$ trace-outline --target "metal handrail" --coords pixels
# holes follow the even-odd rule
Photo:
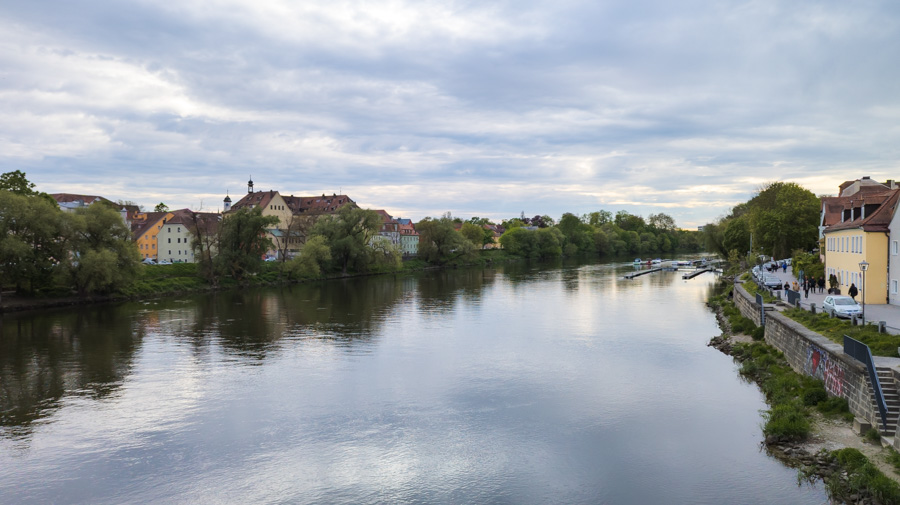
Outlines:
[[[887,430],[887,417],[888,411],[870,349],[867,345],[844,334],[844,352],[850,356],[865,364],[869,375],[881,419],[885,430]]]

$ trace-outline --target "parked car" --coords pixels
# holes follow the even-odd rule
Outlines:
[[[763,284],[767,287],[774,289],[782,289],[782,281],[778,277],[771,275],[763,275]]]
[[[158,263],[152,258],[145,258],[142,262],[142,263],[150,265],[154,265]]]
[[[157,263],[160,265],[171,265],[172,263],[170,261],[166,260],[161,260]]]
[[[826,297],[823,303],[823,311],[828,314],[832,314],[837,317],[848,318],[852,316],[861,314],[862,310],[860,305],[852,298],[848,296],[831,295]]]

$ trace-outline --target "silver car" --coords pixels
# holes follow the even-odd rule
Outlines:
[[[823,303],[823,311],[828,314],[843,318],[849,318],[855,315],[860,315],[862,311],[861,306],[849,296],[839,296],[834,295],[826,297]]]

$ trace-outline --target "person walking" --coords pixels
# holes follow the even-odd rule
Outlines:
[[[825,280],[824,276],[820,276],[818,280],[818,293],[821,294],[824,292],[825,284]]]
[[[803,282],[804,296],[805,299],[808,299],[808,297],[810,286],[810,281],[808,277],[806,277]]]
[[[848,291],[849,296],[855,301],[855,298],[858,294],[858,290],[855,284],[851,283],[851,285]]]
[[[782,261],[782,267],[783,273],[786,273],[787,264],[786,261]]]
[[[790,288],[790,284],[786,281],[784,284],[783,289],[785,290],[789,290]]]

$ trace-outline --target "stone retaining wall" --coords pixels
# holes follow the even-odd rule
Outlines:
[[[867,379],[867,371],[863,364],[843,352],[843,347],[808,329],[799,323],[775,311],[766,311],[765,341],[782,352],[793,369],[797,372],[823,380],[825,387],[829,394],[847,399],[851,413],[858,418],[874,426],[880,426],[880,419],[876,409],[872,408],[871,391]],[[748,292],[739,284],[735,284],[734,295],[734,302],[744,316],[759,324],[759,307]],[[895,370],[895,380],[900,377]]]

